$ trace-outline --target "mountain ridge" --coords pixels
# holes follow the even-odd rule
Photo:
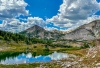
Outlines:
[[[37,25],[36,25],[24,31],[23,31],[19,33],[27,36],[31,35],[29,36],[32,37],[46,39],[52,39],[59,40],[63,39],[68,40],[94,40],[100,38],[100,20],[95,20],[91,22],[87,24],[85,24],[80,26],[74,30],[71,31],[67,33],[68,32],[64,33],[63,32],[63,31],[56,30],[48,31],[41,27]]]
[[[32,27],[25,30],[19,33],[27,36],[31,35],[29,36],[31,37],[44,39],[51,39],[56,40],[61,39],[64,34],[63,33],[63,32],[57,30],[49,31],[48,31],[41,27],[37,25],[36,25],[32,26]]]
[[[100,20],[95,20],[87,24],[85,24],[80,26],[74,30],[66,34],[63,38],[65,39],[74,40],[72,39],[77,40],[93,40],[99,38],[100,28]]]

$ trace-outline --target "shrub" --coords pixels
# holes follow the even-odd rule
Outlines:
[[[80,47],[83,48],[89,48],[89,44],[88,43],[84,43],[84,45]]]
[[[37,46],[34,46],[34,48],[37,48]]]

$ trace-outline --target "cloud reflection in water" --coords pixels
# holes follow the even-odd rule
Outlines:
[[[5,59],[7,60],[1,60],[0,64],[1,63],[2,64],[19,64],[28,63],[41,62],[49,62],[53,60],[60,60],[66,58],[68,58],[68,55],[65,53],[59,53],[55,52],[49,55],[45,56],[43,56],[41,55],[33,57],[32,54],[32,53],[25,54],[23,53],[17,56],[18,57],[11,58],[13,57],[7,58]]]

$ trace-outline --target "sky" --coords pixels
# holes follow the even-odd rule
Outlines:
[[[86,24],[94,20],[100,19],[100,0],[0,0],[0,30],[3,30],[13,32],[20,32],[31,27],[35,25],[40,25],[38,26],[42,27],[47,30],[53,30],[55,29],[65,31],[72,30],[80,26],[81,25]]]

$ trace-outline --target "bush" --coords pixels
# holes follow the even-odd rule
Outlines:
[[[0,40],[3,40],[4,39],[1,35],[0,38]]]
[[[42,50],[44,51],[50,51],[49,48],[45,48],[45,49]]]
[[[89,48],[89,44],[88,43],[84,43],[84,45],[80,47],[83,48]]]
[[[34,46],[34,48],[37,48],[37,46]]]

